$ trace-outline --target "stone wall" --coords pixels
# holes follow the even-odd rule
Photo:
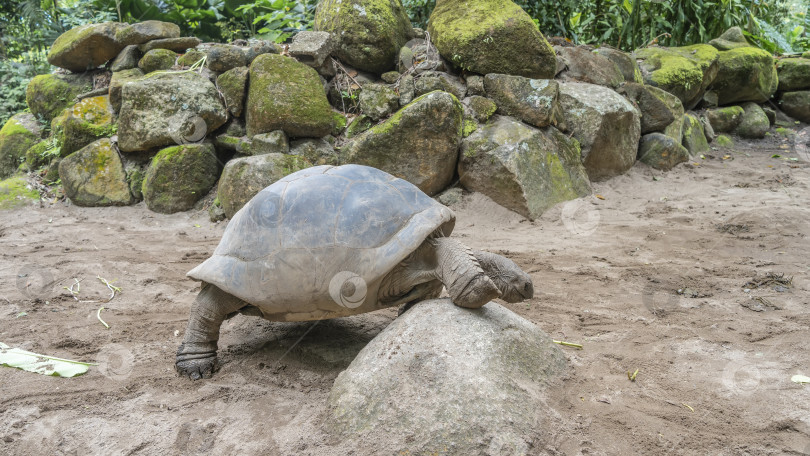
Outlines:
[[[775,105],[802,122],[810,122],[810,60],[806,56],[778,60],[748,43],[737,28],[709,43],[676,48],[650,47],[627,53],[606,47],[573,46],[561,39],[552,47],[527,14],[510,0],[442,1],[433,12],[427,31],[412,28],[399,0],[323,0],[316,11],[314,31],[298,33],[288,45],[256,40],[219,44],[181,36],[177,25],[159,22],[90,24],[68,31],[56,40],[47,59],[61,70],[33,79],[26,90],[30,113],[17,114],[0,130],[0,178],[24,169],[59,179],[72,203],[85,206],[128,205],[143,200],[151,210],[166,213],[189,210],[216,187],[212,218],[230,217],[258,191],[289,173],[312,165],[357,163],[374,166],[411,182],[433,197],[455,182],[533,220],[556,203],[590,194],[590,182],[618,176],[639,162],[663,171],[707,151],[716,132],[761,139],[776,119]]]

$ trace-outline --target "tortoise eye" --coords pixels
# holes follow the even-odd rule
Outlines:
[[[530,291],[531,285],[528,283],[527,282],[524,286],[524,291],[528,293]]]

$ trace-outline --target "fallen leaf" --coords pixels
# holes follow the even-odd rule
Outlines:
[[[16,348],[11,348],[0,341],[0,365],[18,368],[27,371],[49,376],[72,377],[86,373],[90,366],[95,364],[81,362],[42,355],[26,351]]]
[[[605,197],[599,194],[595,194],[594,196],[599,199],[601,200],[605,200]]]
[[[793,375],[795,376],[791,377],[791,381],[801,384],[810,383],[810,377],[803,375]]]

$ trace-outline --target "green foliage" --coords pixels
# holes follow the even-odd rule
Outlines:
[[[417,27],[427,29],[427,25],[430,14],[435,6],[436,0],[402,0],[402,3],[407,12],[414,27]]]
[[[291,0],[258,0],[253,3],[243,5],[235,10],[246,18],[253,18],[251,25],[251,35],[256,35],[261,38],[281,43],[289,39],[293,31],[310,29],[314,15],[315,2],[302,2]],[[261,28],[256,30],[257,25]]]

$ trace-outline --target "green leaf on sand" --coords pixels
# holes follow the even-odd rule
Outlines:
[[[791,377],[791,381],[801,384],[810,384],[810,377],[803,375],[793,375],[795,376]]]
[[[84,374],[95,363],[87,363],[58,358],[34,353],[10,347],[0,341],[0,365],[4,366],[13,367],[32,372],[44,375],[66,377],[72,377]]]

